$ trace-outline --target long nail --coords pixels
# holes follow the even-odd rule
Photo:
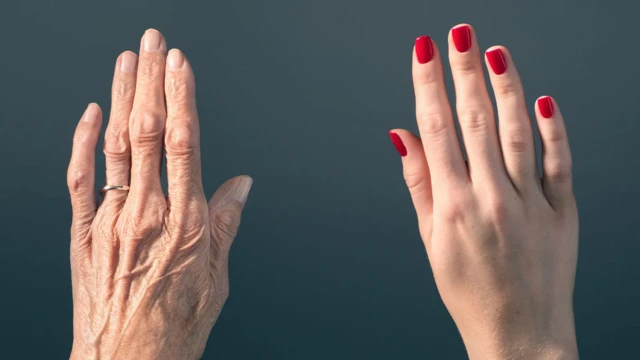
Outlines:
[[[486,56],[491,68],[496,75],[500,75],[507,71],[507,65],[505,56],[500,48],[496,48],[486,52]]]
[[[421,36],[416,39],[415,44],[415,48],[417,59],[420,64],[424,64],[430,61],[433,57],[433,46],[431,38],[428,36]]]
[[[400,155],[402,157],[406,156],[407,154],[407,150],[402,140],[398,134],[390,130],[389,135],[393,144]]]
[[[467,25],[463,25],[452,29],[452,36],[454,44],[458,52],[463,53],[469,50],[471,46],[471,36],[470,27]]]

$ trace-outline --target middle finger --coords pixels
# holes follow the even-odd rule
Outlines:
[[[131,181],[131,194],[144,198],[153,194],[157,195],[162,193],[160,177],[160,171],[162,156],[162,148],[166,117],[164,86],[166,55],[166,42],[161,33],[156,30],[148,29],[142,39],[140,53],[135,98],[130,123],[130,133],[132,158]]]

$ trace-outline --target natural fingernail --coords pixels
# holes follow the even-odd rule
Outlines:
[[[176,49],[172,49],[169,53],[167,61],[168,61],[169,69],[172,70],[180,70],[182,67],[184,63],[184,57],[181,51]]]
[[[454,44],[458,52],[464,53],[470,49],[471,45],[471,38],[470,27],[467,25],[463,25],[452,29],[452,36]]]
[[[92,123],[97,121],[98,119],[98,108],[97,104],[93,103],[92,103],[90,104],[89,104],[83,116],[83,121],[88,123]]]
[[[403,157],[407,155],[407,150],[402,140],[398,134],[390,130],[389,134],[392,142],[401,157]]]
[[[144,51],[156,51],[160,50],[162,43],[162,38],[160,34],[157,30],[150,29],[145,32],[144,37]]]
[[[420,64],[424,64],[428,62],[432,59],[433,55],[433,46],[431,38],[428,36],[421,36],[416,39],[415,44],[415,48],[417,59]]]
[[[544,118],[548,118],[552,117],[554,112],[554,108],[552,99],[548,96],[543,96],[545,97],[542,97],[537,100],[538,106],[540,113]]]
[[[500,75],[507,71],[507,65],[505,56],[500,48],[496,48],[486,52],[486,55],[491,68],[496,75]]]
[[[243,177],[238,183],[232,195],[233,199],[239,202],[244,205],[247,201],[248,195],[252,186],[253,180],[251,177]]]
[[[130,73],[135,72],[137,64],[137,56],[130,52],[126,52],[122,54],[120,61],[120,71],[123,72]]]

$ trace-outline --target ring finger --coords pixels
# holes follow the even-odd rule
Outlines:
[[[112,88],[112,99],[111,114],[105,135],[104,150],[106,165],[106,185],[130,185],[131,155],[131,150],[129,136],[129,119],[132,109],[136,85],[137,57],[135,53],[128,51],[120,55],[116,64]],[[115,200],[120,202],[126,198],[126,192],[118,191],[109,191],[105,193],[105,201]]]
[[[504,173],[504,167],[502,163],[492,104],[486,87],[479,50],[474,31],[469,25],[463,24],[453,28],[449,37],[449,56],[455,88],[457,113],[467,155],[470,175],[472,182],[480,182],[484,183],[488,180],[497,184],[499,173]]]

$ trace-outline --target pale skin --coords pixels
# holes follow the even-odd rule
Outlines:
[[[195,80],[190,64],[179,50],[168,51],[164,37],[157,30],[148,30],[142,39],[139,58],[134,52],[124,52],[117,60],[112,89],[112,108],[105,136],[106,183],[110,185],[130,185],[130,191],[108,190],[98,207],[95,191],[95,152],[101,129],[102,113],[97,104],[90,104],[79,122],[74,136],[72,156],[68,171],[68,181],[73,211],[71,234],[71,261],[74,309],[74,336],[71,359],[155,359],[199,359],[203,353],[208,336],[229,294],[227,267],[229,250],[238,228],[242,210],[253,180],[247,176],[239,176],[226,181],[207,203],[203,189],[201,176],[199,127],[195,98]],[[164,195],[160,179],[164,156],[169,190]]]
[[[552,116],[543,116],[540,102],[536,102],[535,113],[543,147],[542,174],[537,171],[533,132],[521,83],[512,59],[506,48],[499,46],[488,50],[500,49],[504,55],[506,72],[497,75],[489,66],[488,58],[481,55],[473,28],[469,27],[471,46],[466,52],[457,51],[450,32],[448,56],[455,85],[455,107],[463,138],[462,145],[457,137],[452,109],[445,89],[443,64],[437,46],[433,44],[433,59],[422,64],[413,48],[413,78],[420,139],[406,130],[394,130],[406,148],[406,154],[402,157],[404,174],[418,217],[420,230],[439,292],[459,330],[471,359],[534,359],[573,360],[578,358],[572,302],[578,248],[578,213],[572,189],[571,153],[563,120],[554,99]],[[483,58],[485,59],[497,105],[496,115],[488,93],[483,72]],[[463,157],[461,145],[466,148],[468,167]]]

